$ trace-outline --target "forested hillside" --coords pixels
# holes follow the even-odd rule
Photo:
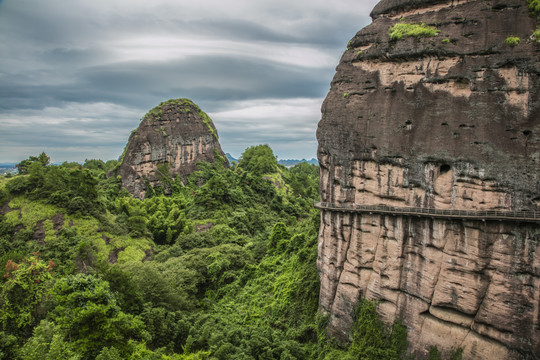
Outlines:
[[[318,195],[318,166],[301,163],[288,169],[278,164],[270,147],[261,145],[247,149],[238,163],[229,168],[224,166],[225,158],[212,164],[200,163],[185,185],[163,173],[160,184],[150,189],[144,200],[136,200],[120,187],[120,178],[106,176],[116,165],[115,161],[88,160],[82,165],[75,163],[51,165],[46,154],[29,158],[18,165],[19,175],[0,177],[0,264],[2,271],[0,294],[0,359],[277,359],[398,358],[406,347],[405,330],[400,324],[386,330],[376,318],[374,303],[361,303],[350,348],[341,348],[324,334],[325,318],[318,314],[319,280],[316,267],[319,214],[312,206]]]

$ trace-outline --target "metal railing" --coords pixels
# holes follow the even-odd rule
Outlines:
[[[315,207],[319,209],[326,210],[344,212],[372,213],[381,214],[400,215],[439,218],[464,219],[490,221],[496,220],[501,221],[536,222],[540,222],[540,212],[534,211],[485,211],[477,210],[473,211],[469,210],[440,209],[413,207],[395,207],[384,205],[341,204],[321,202],[315,202]]]

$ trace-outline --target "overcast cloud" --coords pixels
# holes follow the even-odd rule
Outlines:
[[[310,158],[316,155],[315,129],[320,118],[320,109],[336,67],[349,39],[370,22],[369,13],[378,0],[256,0],[151,0],[0,0],[0,162],[15,162],[44,151],[56,162],[99,158],[105,160],[118,158],[131,132],[149,109],[170,98],[190,98],[210,115],[216,125],[223,150],[237,157],[250,145],[270,144],[278,158]]]

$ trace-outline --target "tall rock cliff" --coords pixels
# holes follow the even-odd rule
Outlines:
[[[132,132],[123,154],[116,172],[121,177],[123,186],[135,197],[144,198],[148,184],[154,186],[160,182],[164,175],[174,177],[179,176],[184,182],[189,174],[195,171],[197,162],[214,162],[216,154],[225,160],[225,156],[219,144],[217,132],[210,118],[196,105],[188,99],[177,99],[167,101],[149,111],[142,120],[138,128]]]
[[[425,357],[429,346],[434,345],[444,351],[456,346],[464,349],[464,359],[540,359],[540,224],[534,220],[540,213],[529,214],[530,220],[507,219],[526,211],[540,211],[540,48],[534,34],[538,25],[525,0],[465,0],[461,1],[427,0],[383,0],[372,10],[373,23],[355,34],[342,58],[322,108],[323,116],[317,132],[322,207],[318,265],[321,281],[320,305],[330,316],[328,331],[344,340],[348,340],[356,303],[363,297],[380,301],[379,313],[387,323],[401,317],[407,327],[412,350]]]

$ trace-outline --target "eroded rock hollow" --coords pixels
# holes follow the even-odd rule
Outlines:
[[[175,99],[163,103],[148,112],[142,120],[138,128],[132,132],[117,169],[116,174],[121,176],[122,184],[134,197],[144,198],[148,185],[154,186],[163,181],[164,175],[172,178],[179,177],[185,182],[187,175],[197,170],[196,162],[214,162],[217,154],[226,163],[226,158],[219,143],[216,129],[211,119],[196,105],[188,99]]]
[[[320,305],[329,316],[329,331],[345,341],[349,338],[356,304],[362,297],[380,301],[379,313],[387,323],[401,317],[407,327],[411,350],[424,357],[432,344],[444,352],[457,347],[464,348],[463,359],[540,359],[540,224],[533,220],[464,218],[430,216],[429,212],[446,211],[453,214],[460,210],[476,215],[489,211],[510,215],[527,212],[538,218],[540,196],[540,48],[534,34],[538,24],[524,0],[476,1],[383,0],[372,10],[373,23],[357,33],[350,43],[339,64],[328,95],[322,107],[323,116],[317,132],[322,207],[318,265],[321,281]],[[392,209],[412,209],[425,215],[368,211],[377,206]],[[408,36],[406,30],[416,26],[431,30],[419,36]],[[402,37],[390,37],[391,27],[404,23]],[[346,207],[347,211],[332,211],[331,207]]]

